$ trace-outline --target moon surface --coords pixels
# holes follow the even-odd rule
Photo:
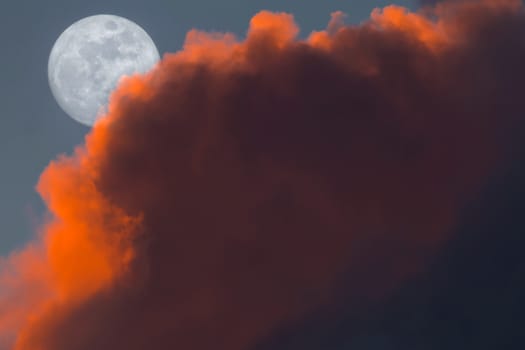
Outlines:
[[[48,77],[51,90],[60,107],[71,117],[81,123],[90,126],[106,112],[110,94],[117,86],[122,76],[138,73],[146,73],[160,60],[159,53],[152,39],[140,26],[125,18],[106,14],[87,17],[74,23],[61,34],[55,43],[51,51],[48,63]]]

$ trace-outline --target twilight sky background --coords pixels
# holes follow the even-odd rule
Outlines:
[[[87,153],[46,168],[41,185],[57,218],[45,225],[44,250],[28,249],[4,261],[0,273],[0,348],[16,339],[17,349],[83,350],[102,349],[171,349],[338,350],[411,350],[524,349],[525,233],[525,153],[523,112],[525,108],[525,8],[512,0],[454,5],[442,15],[446,36],[420,17],[391,12],[376,17],[379,28],[349,27],[301,47],[288,37],[294,26],[286,17],[262,13],[241,45],[247,55],[231,66],[220,61],[223,47],[196,43],[218,56],[171,56],[152,81],[138,79],[121,91],[137,98],[119,100],[110,124],[94,129]],[[82,142],[89,129],[66,116],[54,101],[47,83],[47,59],[54,41],[65,28],[78,19],[101,12],[120,15],[135,21],[151,35],[161,54],[177,51],[190,28],[231,32],[243,36],[253,15],[263,9],[293,13],[304,37],[313,30],[326,28],[330,13],[338,9],[349,15],[348,23],[362,22],[374,7],[388,5],[390,1],[153,1],[81,1],[18,2],[0,14],[0,37],[8,49],[0,59],[5,71],[1,85],[2,116],[0,130],[2,169],[0,173],[0,257],[29,241],[44,209],[33,187],[49,162]],[[128,215],[144,214],[139,226]],[[415,9],[415,1],[393,1]],[[145,102],[140,98],[145,91],[155,97]]]
[[[64,29],[77,20],[94,14],[107,13],[127,17],[142,26],[154,40],[160,53],[173,52],[180,49],[186,32],[193,28],[231,32],[243,36],[248,27],[248,20],[260,10],[286,11],[294,14],[304,36],[312,31],[324,29],[332,11],[340,10],[348,14],[348,23],[357,23],[367,18],[373,8],[393,3],[414,8],[414,0],[397,0],[392,2],[380,0],[359,0],[339,1],[333,0],[313,1],[273,0],[269,1],[207,0],[180,1],[166,0],[139,1],[135,0],[111,0],[75,1],[55,0],[44,2],[22,0],[5,4],[0,14],[0,38],[5,45],[0,60],[4,72],[0,87],[2,108],[0,131],[0,158],[3,162],[0,174],[0,220],[2,228],[0,235],[0,254],[4,254],[22,245],[33,235],[37,224],[41,220],[43,207],[34,189],[39,176],[46,165],[60,153],[70,153],[75,145],[80,144],[88,129],[66,116],[56,103],[49,89],[47,78],[48,55],[55,41]]]

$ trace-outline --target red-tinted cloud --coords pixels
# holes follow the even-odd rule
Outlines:
[[[42,242],[6,260],[0,277],[0,340],[18,350],[147,349],[247,349],[282,325],[336,299],[341,282],[351,286],[350,297],[360,304],[386,296],[408,277],[422,270],[450,231],[461,208],[476,195],[491,174],[500,167],[513,144],[525,103],[521,95],[525,73],[519,66],[525,57],[525,17],[519,1],[497,0],[440,5],[430,17],[393,6],[373,13],[370,21],[360,26],[344,26],[341,13],[335,13],[327,31],[314,33],[307,40],[297,40],[298,29],[290,15],[261,12],[253,18],[245,41],[230,35],[190,31],[183,51],[167,55],[149,75],[126,79],[113,96],[108,116],[97,125],[74,155],[55,160],[42,175],[38,188],[54,217],[43,227]]]

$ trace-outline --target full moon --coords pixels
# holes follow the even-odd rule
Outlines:
[[[160,59],[158,51],[153,41],[142,28],[130,20],[112,15],[95,15],[80,20],[74,23],[61,34],[55,43],[51,51],[48,63],[48,77],[51,90],[60,107],[71,117],[81,123],[90,126],[94,124],[96,120],[106,112],[110,94],[117,86],[121,77],[138,73],[147,73]]]

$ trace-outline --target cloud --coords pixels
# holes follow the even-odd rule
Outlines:
[[[525,16],[520,2],[496,0],[439,5],[430,16],[393,6],[374,11],[369,22],[359,26],[344,26],[341,13],[334,13],[327,31],[314,32],[305,40],[297,40],[298,28],[290,14],[262,12],[253,17],[245,40],[229,34],[189,32],[183,51],[166,55],[150,74],[126,78],[113,96],[107,117],[99,122],[73,156],[56,159],[44,172],[37,187],[53,216],[42,229],[41,240],[2,262],[0,282],[0,341],[9,342],[15,350],[110,349],[248,349],[284,324],[293,322],[319,307],[329,307],[338,300],[341,285],[350,285],[350,296],[357,303],[372,303],[389,295],[409,277],[421,272],[447,239],[463,206],[477,195],[492,174],[502,168],[517,139],[524,103],[521,94],[525,71],[519,70],[525,56]]]

